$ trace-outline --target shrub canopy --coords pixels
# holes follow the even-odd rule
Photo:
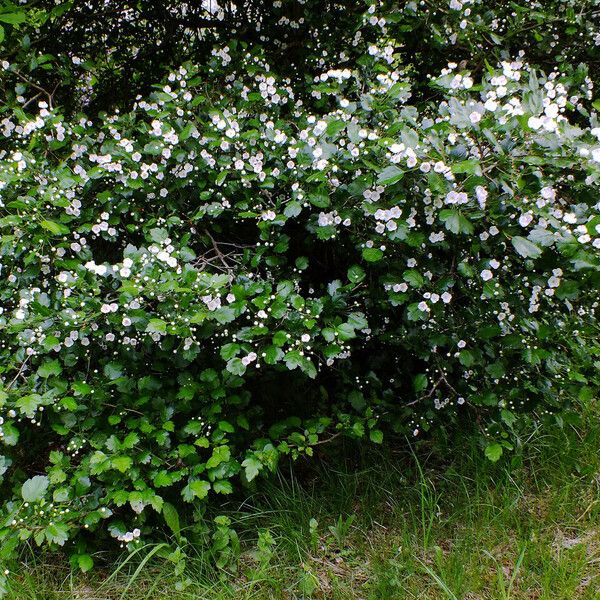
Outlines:
[[[594,87],[599,42],[592,2],[531,3],[447,2],[368,3],[357,13],[340,3],[288,2],[231,5],[188,12],[186,3],[107,3],[90,20],[88,4],[43,2],[0,10],[3,103],[0,109],[0,426],[1,452],[0,557],[11,560],[23,541],[66,547],[83,571],[92,567],[91,551],[113,538],[130,548],[170,533],[180,542],[180,519],[196,520],[196,532],[205,532],[201,510],[209,498],[255,484],[258,474],[274,470],[281,455],[311,455],[315,445],[341,434],[379,443],[393,432],[418,438],[448,423],[476,423],[485,452],[492,461],[519,442],[518,429],[529,419],[565,420],[574,401],[591,397],[597,384],[598,335],[600,131]],[[158,40],[163,48],[144,70],[135,57],[150,55]],[[104,29],[111,14],[122,27],[115,38]],[[220,519],[214,539],[219,547],[228,525]],[[166,40],[169,23],[163,13],[179,24]],[[94,56],[102,44],[110,46],[100,60]]]

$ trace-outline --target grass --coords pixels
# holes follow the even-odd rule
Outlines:
[[[537,599],[592,600],[600,597],[600,428],[597,415],[587,412],[581,429],[533,431],[516,465],[490,464],[467,438],[413,448],[360,448],[346,443],[309,464],[290,467],[252,497],[220,508],[240,536],[241,550],[236,565],[220,570],[210,565],[200,546],[189,545],[185,589],[177,589],[172,565],[159,558],[161,547],[150,546],[90,575],[73,574],[68,565],[46,555],[27,556],[21,572],[13,581],[10,600],[46,599],[101,600],[289,599],[310,597],[345,600],[358,599]]]

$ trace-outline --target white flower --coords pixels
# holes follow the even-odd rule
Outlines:
[[[487,281],[493,278],[493,272],[488,269],[484,269],[480,274],[481,278],[485,281]]]
[[[558,105],[554,104],[549,104],[544,110],[545,114],[549,117],[553,119],[557,117],[559,112],[559,108]]]
[[[485,109],[491,112],[495,112],[498,106],[498,103],[493,98],[489,98],[485,103],[484,105]]]
[[[244,366],[246,366],[250,364],[256,360],[258,355],[254,352],[250,352],[247,356],[243,357],[241,360]]]
[[[547,200],[554,200],[556,195],[556,194],[555,190],[551,187],[545,187],[540,190],[541,197]]]
[[[488,195],[488,194],[487,190],[483,187],[479,185],[475,188],[476,195],[480,208],[484,209]]]
[[[476,124],[480,122],[482,118],[482,114],[480,112],[474,111],[470,113],[469,118],[472,124]]]
[[[524,227],[528,226],[531,222],[533,219],[533,215],[530,213],[523,213],[519,218],[519,224]]]

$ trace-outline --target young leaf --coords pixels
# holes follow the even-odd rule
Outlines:
[[[85,573],[93,568],[94,564],[93,558],[88,554],[78,554],[77,557],[77,563],[81,571]]]
[[[527,239],[519,236],[514,236],[511,241],[513,246],[517,252],[517,253],[526,258],[537,258],[542,254],[542,250],[535,244]]]
[[[49,486],[49,480],[47,476],[42,476],[38,475],[31,478],[24,482],[21,488],[21,496],[25,502],[35,502],[43,498]]]
[[[497,462],[503,454],[503,450],[502,446],[498,443],[491,443],[486,447],[485,451],[485,455],[489,460],[493,462]]]

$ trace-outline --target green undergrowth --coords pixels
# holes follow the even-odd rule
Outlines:
[[[458,598],[469,599],[595,599],[600,597],[600,432],[597,413],[587,410],[580,427],[531,430],[522,453],[509,462],[490,464],[468,436],[411,447],[400,443],[387,449],[367,449],[345,443],[322,450],[318,460],[309,465],[297,464],[284,469],[253,497],[209,509],[222,517],[223,553],[203,551],[203,546],[190,544],[185,550],[190,556],[186,568],[187,587],[178,591],[172,565],[158,558],[161,548],[155,545],[144,546],[134,557],[94,555],[99,568],[85,575],[76,574],[53,555],[24,554],[22,570],[12,581],[11,600],[74,599],[86,600],[197,599],[329,598],[333,599]],[[215,559],[224,566],[215,569]]]

